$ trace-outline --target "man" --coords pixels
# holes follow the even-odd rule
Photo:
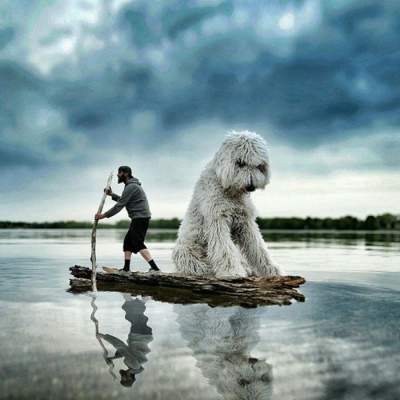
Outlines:
[[[140,253],[143,258],[149,263],[150,267],[149,272],[160,271],[152,257],[144,242],[151,216],[149,206],[146,195],[138,179],[132,176],[132,171],[130,167],[126,166],[121,166],[118,170],[118,183],[124,183],[125,187],[121,196],[114,194],[110,188],[103,189],[107,195],[111,196],[113,200],[117,202],[112,208],[103,214],[98,213],[94,216],[96,220],[105,218],[109,218],[121,211],[123,207],[126,207],[129,216],[132,220],[128,231],[125,237],[123,245],[124,257],[124,267],[119,270],[129,272],[132,253]]]

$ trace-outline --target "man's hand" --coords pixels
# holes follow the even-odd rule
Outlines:
[[[95,220],[99,220],[105,218],[103,214],[101,213],[96,213],[94,218]]]
[[[106,187],[105,189],[104,187],[104,191],[107,195],[111,196],[113,193],[111,187]]]

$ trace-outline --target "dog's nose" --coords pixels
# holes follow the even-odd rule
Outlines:
[[[251,192],[255,190],[255,186],[253,185],[253,181],[251,176],[250,178],[250,184],[245,187],[246,191]]]
[[[246,191],[251,192],[255,190],[255,186],[252,184],[246,186]]]

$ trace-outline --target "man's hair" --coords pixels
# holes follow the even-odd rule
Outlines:
[[[120,382],[122,386],[129,387],[133,385],[133,384],[136,380],[135,374],[133,372],[129,367],[126,371],[121,369],[119,372],[120,372],[121,378]]]
[[[122,172],[127,173],[132,177],[132,171],[130,167],[128,166],[120,166],[118,170],[118,172]]]

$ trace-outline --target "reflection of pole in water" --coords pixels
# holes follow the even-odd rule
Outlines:
[[[95,314],[98,308],[95,303],[96,297],[96,295],[90,295],[91,298],[91,302],[92,312],[90,316],[91,321],[94,323],[95,327],[95,335],[103,351],[103,357],[105,361],[108,366],[110,374],[111,374],[114,379],[117,379],[117,377],[113,370],[114,368],[114,364],[110,358],[109,355],[107,348],[105,346],[102,341],[99,330],[99,323],[96,317],[95,318]]]
[[[182,336],[188,343],[189,348],[193,351],[193,355],[196,360],[196,364],[204,376],[226,400],[240,399],[269,400],[272,396],[272,366],[263,359],[257,359],[249,354],[259,340],[258,332],[259,322],[256,309],[230,308],[212,308],[203,304],[195,305],[175,306],[174,310],[178,315],[177,320]]]

